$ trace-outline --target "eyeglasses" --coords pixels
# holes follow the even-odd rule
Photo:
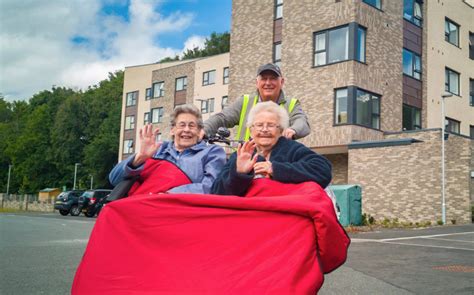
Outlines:
[[[273,123],[256,123],[251,126],[255,128],[255,130],[260,131],[264,129],[265,128],[270,131],[273,131],[280,127],[281,126]]]
[[[199,129],[197,123],[193,122],[188,123],[184,122],[179,122],[175,125],[176,129],[177,129],[181,130],[186,128],[186,126],[191,130]]]

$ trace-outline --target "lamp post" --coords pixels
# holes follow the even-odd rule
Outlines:
[[[445,98],[451,97],[454,95],[452,94],[443,94],[441,97],[441,127],[442,131],[441,138],[442,142],[441,159],[441,175],[442,173],[441,179],[442,193],[441,191],[442,197],[442,221],[444,226],[446,223],[446,213],[445,192],[445,124]]]
[[[92,191],[93,187],[93,176],[91,173],[90,177],[91,177],[90,184],[90,188]]]
[[[74,179],[73,190],[77,189],[76,188],[76,184],[77,170],[78,166],[82,164],[78,163],[75,163]]]

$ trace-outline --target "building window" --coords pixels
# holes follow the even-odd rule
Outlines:
[[[421,57],[417,54],[411,51],[404,48],[403,49],[403,73],[412,77],[419,80],[421,79],[421,75],[422,71],[421,66]]]
[[[421,109],[411,106],[404,104],[403,107],[403,130],[412,130],[421,129]]]
[[[128,140],[124,140],[123,151],[124,154],[132,154],[134,152],[133,145],[133,140],[131,139],[126,139]]]
[[[448,68],[445,68],[445,91],[452,93],[452,94],[459,95],[459,78],[460,74]]]
[[[145,125],[149,123],[150,123],[150,112],[145,112],[144,115],[144,125]]]
[[[346,26],[314,33],[314,66],[319,66],[349,60],[356,60],[361,62],[365,62],[365,49],[366,29],[355,23],[352,23]]]
[[[228,96],[223,96],[222,99],[221,104],[221,108],[222,110],[227,106],[228,102]]]
[[[378,9],[381,9],[381,0],[363,0],[363,2],[374,7]]]
[[[146,88],[146,95],[145,100],[150,100],[152,95],[152,89],[150,88]]]
[[[229,83],[229,67],[225,67],[223,70],[223,83],[224,85]]]
[[[473,59],[474,61],[474,33],[470,32],[469,33],[469,55],[470,59]]]
[[[138,91],[133,91],[135,92],[130,92],[126,94],[126,106],[132,106],[136,105],[137,100],[138,96]]]
[[[460,134],[460,122],[456,120],[446,117],[446,131],[448,131],[452,133]]]
[[[347,124],[348,122],[348,90],[349,89],[345,88],[344,89],[340,89],[336,90],[336,108],[335,112],[336,116],[335,121],[336,124]]]
[[[135,128],[135,116],[126,116],[125,119],[125,130],[131,130]]]
[[[176,83],[175,90],[178,91],[186,90],[187,86],[187,77],[181,77],[176,79]]]
[[[158,133],[155,138],[156,143],[157,142],[161,142],[162,140],[162,133]]]
[[[376,129],[380,129],[380,97],[362,90],[358,89],[356,99],[356,124],[371,127]]]
[[[205,114],[206,113],[210,113],[214,112],[215,99],[213,98],[208,98],[210,99],[202,100],[201,101],[201,113]]]
[[[156,82],[158,83],[153,83],[153,98],[163,97],[164,95],[164,82]]]
[[[279,19],[283,17],[283,0],[275,0],[275,19]]]
[[[473,139],[474,139],[474,126],[472,125],[470,125],[470,138]]]
[[[470,79],[469,82],[469,100],[470,106],[474,106],[474,80],[472,79]]]
[[[418,26],[422,27],[422,5],[423,1],[421,0],[404,0],[404,13],[403,15],[405,19],[413,23]]]
[[[274,43],[273,48],[273,63],[280,67],[281,65],[281,42],[277,43]]]
[[[163,122],[163,116],[164,112],[162,107],[158,107],[160,108],[154,108],[151,110],[152,122],[153,123],[159,123]]]
[[[445,18],[445,41],[446,41],[454,45],[459,47],[459,25],[458,25],[452,21],[447,18]]]
[[[214,70],[206,72],[203,73],[203,81],[202,85],[204,86],[212,84],[215,84],[215,77],[216,71]]]
[[[377,129],[380,129],[380,96],[366,91],[353,86],[348,87],[335,90],[335,124],[355,124]]]

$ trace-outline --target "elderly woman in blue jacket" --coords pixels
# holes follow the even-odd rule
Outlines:
[[[254,178],[265,177],[284,183],[299,183],[309,181],[314,181],[324,188],[331,182],[331,164],[326,158],[314,152],[302,144],[285,138],[281,133],[288,127],[289,121],[287,112],[282,108],[273,102],[265,102],[255,105],[249,114],[247,125],[250,129],[252,139],[239,146],[224,167],[213,185],[211,192],[215,194],[244,196]]]
[[[192,183],[175,187],[168,191],[170,193],[209,193],[213,182],[224,165],[226,160],[226,156],[222,147],[215,145],[207,145],[205,141],[200,141],[199,135],[203,127],[203,122],[201,112],[193,105],[181,105],[176,107],[171,116],[171,131],[172,141],[157,142],[156,137],[159,131],[158,129],[153,130],[152,124],[147,124],[139,131],[140,143],[139,151],[115,166],[109,175],[110,182],[114,186],[127,177],[140,174],[143,170],[145,161],[150,158],[166,160],[174,164],[178,167],[188,176]]]

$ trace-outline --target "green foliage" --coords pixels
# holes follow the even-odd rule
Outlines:
[[[215,55],[223,53],[229,52],[230,48],[230,33],[226,32],[220,33],[213,32],[205,41],[203,50],[198,47],[191,49],[187,49],[183,54],[181,60],[185,60]],[[174,58],[170,57],[167,57],[159,61],[160,63],[165,62],[177,61],[181,59],[177,54]]]
[[[123,72],[110,73],[107,80],[102,81],[97,85],[91,87],[85,92],[59,87],[37,93],[28,102],[22,101],[7,102],[0,95],[0,155],[0,192],[6,192],[8,165],[13,164],[10,182],[10,193],[36,193],[41,189],[48,187],[63,187],[72,188],[75,163],[80,163],[78,171],[78,182],[83,184],[82,188],[89,187],[90,175],[94,177],[94,187],[109,187],[107,176],[109,172],[118,159],[118,149],[123,82]]]

